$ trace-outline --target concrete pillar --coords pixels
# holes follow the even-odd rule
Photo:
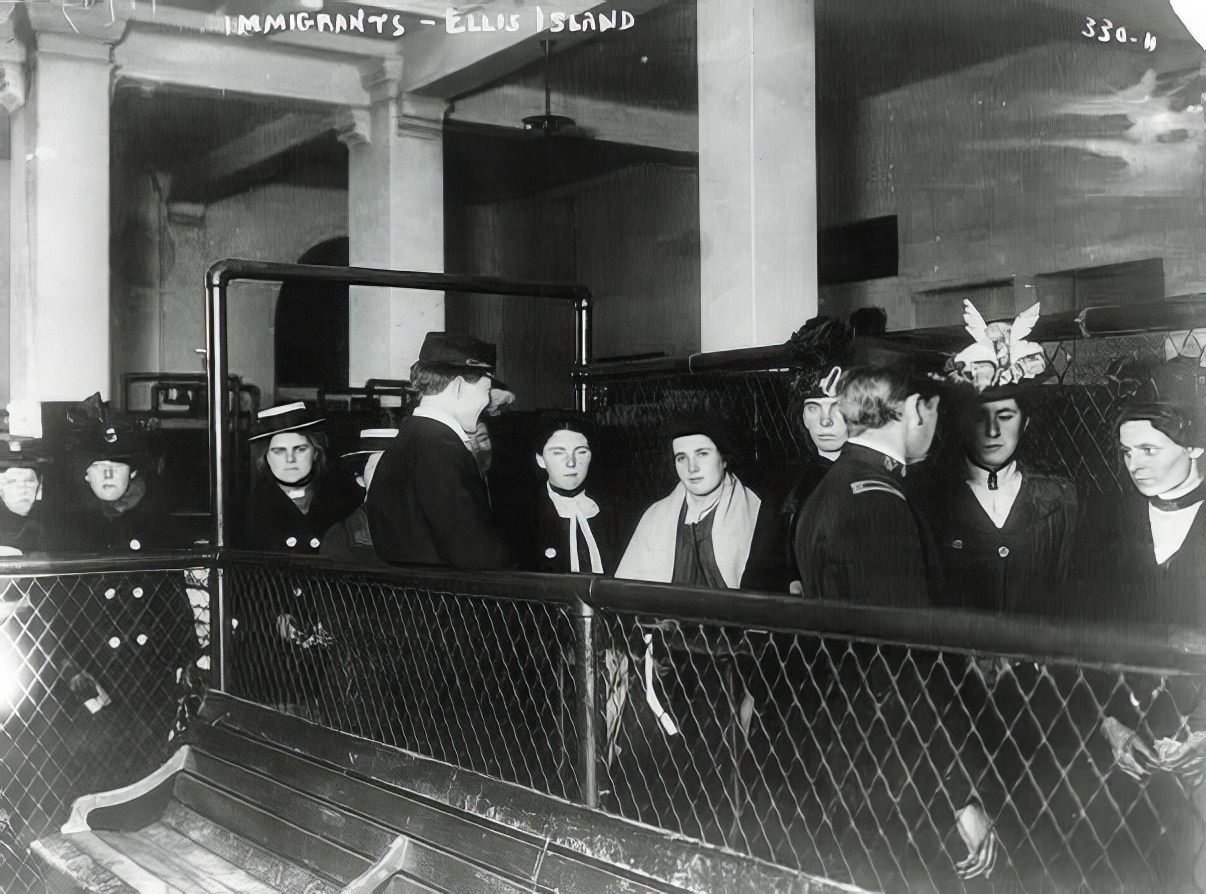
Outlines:
[[[109,195],[110,45],[81,35],[38,32],[33,79],[26,103],[12,113],[11,216],[11,297],[9,337],[12,396],[45,400],[81,399],[96,390],[107,397],[110,389],[109,270],[110,217]]]
[[[699,179],[701,240],[701,347],[705,352],[782,342],[817,309],[817,261],[814,0],[698,0]]]
[[[374,64],[363,76],[371,101],[368,111],[354,110],[343,114],[338,133],[349,149],[348,223],[351,265],[441,273],[444,269],[442,137],[444,101],[397,93],[402,64],[393,60]],[[351,290],[349,314],[349,383],[355,387],[371,377],[407,378],[426,332],[444,329],[444,294],[440,292],[355,287]]]

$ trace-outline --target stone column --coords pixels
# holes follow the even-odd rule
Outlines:
[[[398,93],[402,64],[393,60],[374,64],[363,76],[372,103],[367,110],[351,110],[342,115],[337,129],[349,150],[349,238],[351,265],[429,272],[444,271],[442,140],[444,101]],[[444,294],[440,292],[356,287],[351,290],[349,314],[349,383],[355,386],[372,377],[407,378],[426,332],[444,327]]]
[[[42,400],[78,400],[97,390],[107,397],[110,390],[109,271],[110,211],[109,206],[110,44],[83,35],[39,32],[36,36],[36,62],[27,100],[11,112],[12,159],[10,178],[11,204],[11,300],[9,337],[12,396]]]
[[[817,310],[817,266],[814,0],[698,0],[699,179],[701,239],[701,349],[711,351],[780,343]]]

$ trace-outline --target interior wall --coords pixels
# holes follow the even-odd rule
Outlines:
[[[855,307],[879,303],[887,308],[892,329],[915,325],[913,294],[936,286],[968,284],[1153,258],[1163,258],[1167,296],[1206,291],[1206,127],[1201,105],[1201,51],[1166,43],[1157,54],[1073,39],[1057,41],[861,100],[854,116],[844,109],[848,124],[817,128],[822,140],[840,143],[852,151],[838,152],[832,144],[822,154],[822,207],[829,224],[885,215],[898,215],[900,259],[899,277],[822,288],[821,312],[843,314]],[[831,122],[844,111],[831,105],[826,111]],[[953,323],[961,294],[951,292]],[[1019,302],[1030,299],[1019,289]]]
[[[530,196],[446,208],[447,270],[525,280],[578,282],[590,288],[594,297],[594,351],[596,358],[658,351],[676,357],[699,350],[699,233],[697,172],[661,163],[626,167],[586,182]],[[574,344],[573,309],[569,303],[537,299],[449,294],[445,303],[448,330],[468,332],[499,345],[500,373],[514,389],[521,409],[573,405],[570,377]]]
[[[216,202],[203,209],[168,209],[151,175],[123,176],[123,200],[114,204],[118,219],[112,295],[115,382],[127,371],[202,372],[203,364],[195,349],[205,346],[204,273],[214,262],[227,258],[294,262],[314,244],[347,234],[347,196],[344,190],[271,183]],[[279,286],[271,283],[237,283],[229,288],[228,329],[230,371],[262,389],[265,401],[270,400],[274,386],[273,317]]]

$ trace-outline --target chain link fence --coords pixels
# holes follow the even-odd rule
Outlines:
[[[684,373],[680,364],[669,364],[665,369],[613,374],[596,372],[588,379],[592,413],[600,428],[600,454],[625,457],[613,479],[598,484],[617,513],[634,524],[650,501],[670,490],[677,481],[669,455],[669,432],[677,416],[703,416],[724,420],[738,444],[741,479],[756,491],[787,467],[807,456],[806,435],[791,387],[793,369],[769,367],[763,352],[730,368]],[[1044,345],[1057,379],[1037,389],[1029,407],[1034,419],[1026,445],[1026,460],[1037,470],[1061,474],[1075,481],[1082,496],[1119,493],[1131,485],[1118,461],[1113,422],[1122,405],[1142,383],[1119,380],[1113,376],[1120,365],[1156,362],[1174,354],[1202,356],[1203,345],[1195,333],[1148,332],[1140,334],[1053,342]],[[935,450],[939,454],[947,432],[940,430]]]
[[[874,890],[1206,891],[1206,791],[1198,768],[1169,756],[1206,731],[1206,645],[1168,646],[1160,636],[1093,628],[1072,632],[1014,620],[986,629],[973,614],[897,612],[817,605],[795,600],[571,577],[365,573],[322,564],[242,556],[227,565],[232,615],[237,622],[230,660],[234,694],[323,724],[807,872]],[[977,805],[998,836],[997,860],[989,878],[963,883],[955,866],[970,855],[955,814]],[[1108,733],[1121,729],[1153,753],[1134,777],[1123,771]]]
[[[315,563],[233,561],[228,566],[228,595],[234,630],[231,645],[231,693],[325,725],[558,796],[575,796],[579,788],[574,760],[573,618],[567,607],[573,585],[558,587],[534,577],[518,584],[505,579],[457,587],[454,581],[401,582],[386,575],[346,574]],[[536,601],[551,591],[563,601]]]
[[[10,894],[45,890],[26,852],[31,841],[57,829],[66,819],[72,802],[80,795],[127,785],[156,768],[177,745],[178,734],[197,695],[204,669],[200,644],[208,642],[208,599],[205,571],[149,559],[144,564],[97,562],[75,574],[64,571],[80,562],[55,563],[57,571],[15,571],[0,576],[0,888]]]

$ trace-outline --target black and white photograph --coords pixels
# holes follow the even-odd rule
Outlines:
[[[4,894],[398,894],[402,892],[1206,894],[1206,0],[16,0],[0,3],[0,891]]]

